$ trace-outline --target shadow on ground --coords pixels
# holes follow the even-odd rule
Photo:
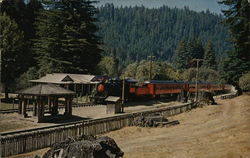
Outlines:
[[[45,118],[44,122],[49,123],[51,123],[60,124],[73,122],[87,120],[92,118],[90,118],[82,117],[73,115],[71,116],[59,115],[55,115],[57,116],[45,116]]]
[[[143,98],[145,99],[138,99],[135,101],[133,101],[125,103],[125,107],[134,106],[142,105],[147,106],[154,106],[154,104],[165,103],[171,102],[172,101],[176,101],[176,98],[174,97],[172,98],[165,98],[157,99],[159,98],[153,99],[149,98],[147,99]]]

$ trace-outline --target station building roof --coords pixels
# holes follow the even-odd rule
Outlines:
[[[45,83],[62,84],[73,84],[71,83],[78,84],[94,84],[99,83],[101,76],[92,75],[84,74],[76,74],[58,73],[50,73],[52,74],[47,74],[47,75],[40,78],[41,79],[34,80],[30,80],[30,82],[37,83]]]

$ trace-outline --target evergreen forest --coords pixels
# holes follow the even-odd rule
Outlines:
[[[31,0],[27,1],[21,0],[2,0],[0,14],[0,27],[1,75],[1,89],[6,95],[19,89],[29,86],[28,80],[40,78],[46,74],[58,72],[63,73],[96,74],[118,77],[126,76],[143,82],[148,79],[193,81],[196,73],[194,59],[203,59],[199,66],[201,71],[199,81],[218,82],[229,83],[237,86],[248,87],[250,64],[250,24],[249,20],[250,4],[247,0],[222,0],[219,2],[229,7],[222,11],[223,15],[214,14],[208,11],[196,12],[186,7],[181,9],[164,6],[159,8],[131,7],[115,7],[111,4],[96,8],[93,1],[83,0],[67,0],[47,1]]]
[[[123,7],[117,8],[112,4],[108,4],[99,8],[99,14],[97,14],[97,18],[99,21],[99,30],[98,35],[102,37],[104,54],[107,55],[114,55],[125,65],[132,62],[146,60],[147,56],[154,55],[158,60],[167,61],[171,61],[178,44],[181,40],[186,41],[190,41],[197,37],[205,45],[209,40],[213,41],[214,49],[218,58],[223,58],[226,54],[226,50],[230,48],[229,35],[228,29],[221,24],[223,20],[222,15],[213,14],[208,11],[204,12],[196,12],[188,9],[187,7],[183,9],[171,8],[165,6],[155,9],[151,9],[143,7]]]

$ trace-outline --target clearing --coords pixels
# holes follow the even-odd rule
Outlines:
[[[189,112],[183,113],[170,118],[171,119],[180,121],[179,125],[166,128],[151,128],[127,127],[120,130],[111,132],[105,135],[112,137],[123,151],[125,152],[124,158],[175,158],[219,158],[250,158],[250,94],[244,94],[244,95],[228,100],[216,100],[220,104],[217,106],[207,106],[195,109]]]
[[[228,100],[223,100],[217,99],[216,101],[220,104],[217,106],[205,106],[202,108],[198,108],[188,112],[171,117],[170,120],[179,120],[180,124],[172,127],[152,128],[128,127],[115,131],[104,134],[113,138],[121,149],[121,150],[125,152],[124,158],[202,158],[250,158],[250,94],[244,94],[244,95]],[[43,149],[34,152],[13,156],[11,156],[17,158],[22,157],[33,157],[37,154],[40,155],[48,149]]]

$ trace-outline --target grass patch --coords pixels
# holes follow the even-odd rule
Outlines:
[[[16,104],[15,102],[14,107],[12,103],[5,103],[1,102],[0,109],[1,110],[5,110],[14,109],[18,109],[18,104]]]

